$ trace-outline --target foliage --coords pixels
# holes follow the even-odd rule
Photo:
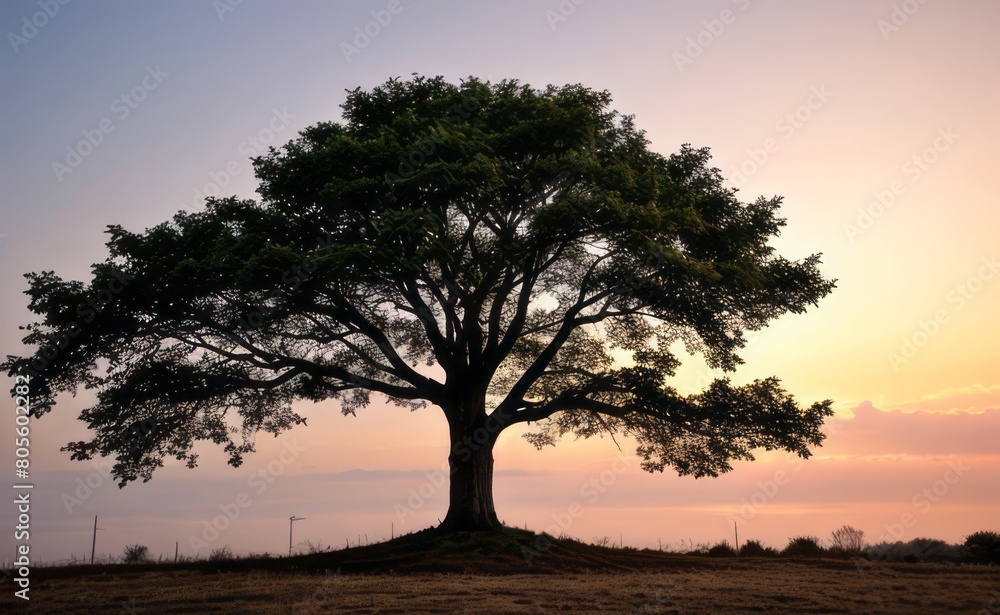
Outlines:
[[[234,556],[228,544],[219,548],[213,549],[208,557],[208,561],[212,562],[229,561],[234,559]]]
[[[306,548],[306,552],[310,554],[325,553],[332,551],[332,547],[323,545],[322,541],[317,541],[314,543],[311,539],[306,539],[303,543],[304,547]]]
[[[772,547],[764,546],[761,542],[754,540],[748,540],[739,548],[739,557],[768,557],[778,555],[778,551]]]
[[[711,545],[707,542],[701,543],[695,543],[689,539],[687,549],[680,551],[687,555],[707,555],[709,550],[711,549]],[[683,549],[683,540],[681,546]]]
[[[866,547],[862,554],[869,559],[878,561],[911,562],[957,562],[967,559],[967,553],[965,547],[958,545],[949,545],[943,540],[923,538],[917,538],[907,542],[897,541],[893,543],[883,542]]]
[[[980,531],[967,536],[964,542],[969,558],[976,563],[991,564],[1000,564],[1000,534],[992,531]]]
[[[724,540],[708,548],[707,555],[710,557],[737,557],[737,552],[731,544]]]
[[[702,355],[710,367],[734,371],[748,331],[758,330],[785,313],[802,313],[834,288],[818,271],[819,254],[795,262],[778,255],[771,243],[784,226],[778,197],[742,202],[710,163],[710,151],[686,146],[668,157],[655,153],[631,117],[612,111],[610,94],[575,85],[537,90],[513,80],[493,84],[472,78],[454,86],[440,78],[415,78],[348,93],[342,123],[320,123],[254,161],[262,201],[210,197],[202,212],[184,213],[140,233],[109,226],[108,259],[93,266],[91,282],[65,281],[51,271],[29,274],[29,308],[41,318],[26,326],[25,344],[38,348],[34,356],[7,358],[7,372],[41,375],[33,382],[33,414],[50,412],[59,393],[92,388],[98,401],[80,413],[94,437],[66,445],[75,460],[115,455],[114,475],[121,485],[150,477],[168,456],[196,465],[194,445],[206,439],[223,447],[235,467],[253,450],[257,432],[278,434],[304,422],[292,403],[335,399],[346,415],[367,407],[375,394],[407,409],[437,405],[448,420],[453,446],[484,432],[483,452],[464,462],[482,469],[499,431],[523,422],[535,426],[526,438],[540,448],[564,436],[624,435],[634,438],[643,469],[704,477],[729,472],[735,460],[752,460],[754,449],[787,450],[805,458],[824,438],[820,428],[832,411],[829,400],[800,407],[773,376],[738,387],[721,377],[699,394],[683,395],[667,383],[680,363],[676,351]],[[452,472],[452,514],[457,499],[482,515],[465,523],[499,525],[491,502],[492,473]]]
[[[144,545],[134,544],[125,547],[122,562],[126,564],[138,564],[150,562],[151,560],[148,547]]]
[[[821,546],[819,538],[814,536],[798,536],[790,539],[787,546],[781,551],[780,555],[788,557],[807,557],[814,558],[823,557],[826,553],[825,549]]]
[[[848,525],[845,525],[831,533],[831,551],[835,551],[839,554],[851,555],[858,554],[864,549],[864,532]]]

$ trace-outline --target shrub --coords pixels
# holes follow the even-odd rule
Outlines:
[[[332,551],[332,547],[322,545],[322,541],[318,541],[314,543],[308,539],[303,543],[308,553],[311,554],[327,553]]]
[[[831,546],[830,551],[845,555],[855,555],[861,553],[864,548],[864,532],[848,525],[845,525],[831,533]]]
[[[739,556],[744,557],[768,557],[777,555],[778,551],[771,547],[765,547],[761,542],[754,540],[748,540],[739,548]]]
[[[723,540],[708,549],[707,554],[710,557],[736,557],[738,552],[725,540]]]
[[[135,544],[125,546],[122,562],[125,564],[141,564],[150,561],[149,551],[148,547],[144,545]]]
[[[989,564],[1000,564],[1000,533],[989,531],[980,531],[967,536],[964,543],[970,560],[976,563]]]
[[[820,538],[813,536],[798,536],[790,539],[788,544],[781,553],[782,556],[793,557],[823,557],[826,553],[820,543]]]
[[[233,554],[229,546],[225,544],[225,546],[212,550],[209,556],[208,560],[214,562],[232,560],[233,558]]]
[[[965,547],[954,545],[950,545],[941,540],[924,538],[917,538],[905,543],[901,541],[893,543],[884,542],[869,546],[863,551],[863,555],[873,560],[898,561],[910,563],[923,562],[956,562],[964,558]]]
[[[687,555],[707,555],[707,554],[711,547],[708,543],[694,543],[693,541],[689,541],[689,546],[688,550],[684,553]]]

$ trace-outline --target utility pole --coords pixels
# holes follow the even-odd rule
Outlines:
[[[288,519],[290,519],[289,542],[289,558],[292,553],[292,530],[294,521],[303,520],[306,518],[300,518],[293,515]]]
[[[95,515],[94,527],[92,544],[91,565],[93,565],[94,561],[96,545],[96,531],[100,530],[104,530],[106,528],[98,528],[97,525],[98,521],[98,517],[99,516]]]

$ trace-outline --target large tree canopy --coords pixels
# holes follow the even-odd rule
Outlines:
[[[671,351],[678,339],[715,369],[735,370],[745,334],[788,312],[802,312],[834,287],[818,273],[818,255],[796,262],[782,258],[769,244],[785,223],[777,215],[780,197],[743,203],[709,164],[709,151],[686,146],[668,158],[656,153],[630,117],[610,110],[611,95],[576,85],[535,90],[516,81],[460,83],[417,77],[348,93],[342,123],[320,123],[254,161],[261,200],[209,199],[202,213],[178,213],[172,220],[137,234],[111,225],[108,260],[95,265],[90,283],[60,280],[53,272],[28,274],[30,309],[40,316],[23,341],[39,350],[28,357],[9,357],[3,367],[11,373],[32,373],[35,414],[48,412],[59,392],[95,389],[97,402],[79,416],[93,429],[93,439],[67,445],[76,459],[115,455],[114,473],[121,483],[149,477],[167,455],[194,463],[193,445],[202,439],[223,445],[238,466],[259,431],[279,433],[303,422],[292,403],[336,399],[346,414],[369,405],[373,393],[411,409],[431,404],[443,410],[451,432],[451,504],[443,526],[449,529],[496,527],[492,490],[492,445],[503,428],[531,421],[530,441],[541,448],[567,433],[634,437],[645,469],[711,477],[731,469],[732,460],[752,459],[754,449],[782,449],[806,457],[824,439],[820,429],[831,402],[800,407],[774,377],[739,387],[718,379],[700,394],[682,395],[668,384],[680,362]]]

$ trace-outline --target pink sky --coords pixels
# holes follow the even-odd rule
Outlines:
[[[1000,4],[987,0],[919,4],[915,13],[894,16],[893,0],[818,3],[749,1],[570,3],[521,1],[493,5],[407,3],[359,53],[345,57],[344,47],[386,2],[245,4],[219,16],[211,3],[67,5],[26,43],[6,49],[2,181],[6,192],[0,222],[0,353],[23,354],[17,325],[29,322],[22,273],[50,269],[67,278],[83,279],[92,262],[103,260],[106,224],[140,230],[199,205],[195,196],[218,181],[226,192],[252,198],[255,185],[247,158],[317,122],[338,119],[344,91],[416,72],[448,77],[518,78],[534,85],[577,83],[612,92],[616,109],[634,115],[656,150],[668,155],[685,143],[711,147],[718,167],[745,199],[783,194],[788,225],[774,245],[792,259],[822,251],[824,275],[838,279],[838,289],[805,315],[784,317],[750,340],[736,383],[777,374],[802,403],[831,398],[837,413],[826,445],[804,464],[767,454],[715,480],[643,474],[628,443],[566,441],[539,453],[514,432],[504,434],[496,451],[496,503],[501,519],[538,530],[557,528],[588,542],[604,535],[638,547],[729,539],[736,519],[741,535],[782,547],[790,535],[824,536],[845,523],[864,530],[870,540],[903,526],[901,538],[932,537],[957,542],[976,530],[1000,530],[1000,385],[996,367],[1000,362],[1000,242],[995,180],[1000,82],[996,77]],[[355,419],[341,416],[335,404],[301,405],[310,425],[261,444],[241,469],[227,467],[220,452],[205,446],[196,471],[169,463],[148,482],[117,490],[100,467],[71,461],[58,448],[87,432],[75,418],[88,401],[81,395],[34,423],[32,435],[33,550],[47,562],[89,553],[93,515],[101,515],[98,552],[120,554],[125,544],[146,543],[154,553],[191,552],[207,524],[227,510],[238,512],[207,548],[285,552],[289,515],[299,515],[295,537],[334,545],[424,528],[445,515],[447,490],[437,484],[447,449],[443,418],[435,408],[411,413],[374,404]],[[106,116],[115,128],[70,174],[57,175],[52,165]],[[166,75],[125,118],[114,103],[157,67]],[[717,375],[691,356],[674,384],[689,393]],[[0,8],[3,32],[19,31],[36,2],[11,2]],[[12,419],[2,426],[1,464],[13,466]],[[14,507],[0,507],[0,522],[13,526]],[[260,481],[270,465],[274,482]]]

